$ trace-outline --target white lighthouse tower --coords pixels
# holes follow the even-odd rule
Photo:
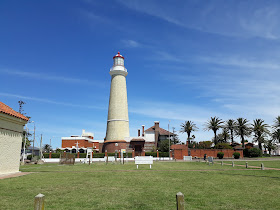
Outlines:
[[[126,68],[124,66],[124,57],[119,53],[113,57],[114,62],[112,68],[110,69],[111,81],[110,97],[109,104],[108,115],[106,135],[106,141],[113,140],[124,140],[125,137],[129,137],[129,124],[128,111],[127,96],[126,77],[128,73]]]

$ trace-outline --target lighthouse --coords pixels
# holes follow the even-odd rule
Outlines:
[[[107,125],[106,136],[105,141],[114,141],[123,140],[127,137],[129,137],[129,126],[128,109],[127,96],[126,77],[128,73],[124,65],[124,57],[119,53],[113,57],[113,67],[110,69],[111,81],[110,95],[108,113]]]

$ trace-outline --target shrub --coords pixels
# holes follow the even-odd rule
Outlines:
[[[249,149],[247,148],[246,147],[243,151],[244,158],[245,157],[250,157],[249,154]]]
[[[145,156],[150,156],[157,157],[157,152],[147,152],[146,151]]]
[[[159,157],[169,157],[169,152],[159,152]]]
[[[235,159],[239,159],[240,157],[240,153],[238,152],[234,152],[233,155]]]
[[[223,159],[224,155],[224,153],[223,152],[219,152],[218,151],[217,156],[219,159]]]
[[[262,156],[262,151],[258,148],[250,148],[248,152],[249,152],[249,157],[258,157]]]
[[[86,153],[80,153],[79,156],[79,158],[85,158],[86,157]]]
[[[263,154],[264,157],[271,157],[271,155],[269,154]]]
[[[61,153],[52,153],[51,156],[53,158],[60,158]]]
[[[27,158],[29,160],[33,159],[32,158],[32,155],[28,155]]]

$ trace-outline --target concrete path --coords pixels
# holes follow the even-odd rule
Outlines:
[[[17,173],[6,174],[0,175],[0,180],[3,179],[17,177],[22,176],[33,173],[34,172],[15,172]]]

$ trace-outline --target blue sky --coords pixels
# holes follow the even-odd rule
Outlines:
[[[137,130],[143,123],[147,128],[153,125],[153,122],[159,120],[161,127],[167,129],[169,119],[171,128],[180,129],[180,124],[186,120],[193,120],[198,126],[200,130],[194,133],[197,141],[210,140],[214,134],[203,130],[205,122],[211,117],[216,116],[225,119],[243,117],[250,119],[262,118],[270,125],[280,113],[280,86],[279,82],[280,72],[280,1],[254,1],[218,0],[214,1],[182,0],[175,1],[133,0],[100,1],[94,0],[74,1],[51,1],[0,1],[0,100],[18,111],[18,100],[25,100],[24,111],[35,121],[38,135],[43,133],[43,143],[48,143],[52,137],[52,147],[61,147],[61,136],[80,135],[82,129],[95,133],[95,139],[104,139],[106,132],[106,125],[110,86],[109,70],[113,63],[112,57],[119,51],[125,58],[125,65],[129,72],[127,78],[130,130],[131,136],[137,136]],[[186,135],[180,133],[180,140],[185,141]],[[34,124],[27,124],[31,129]]]

